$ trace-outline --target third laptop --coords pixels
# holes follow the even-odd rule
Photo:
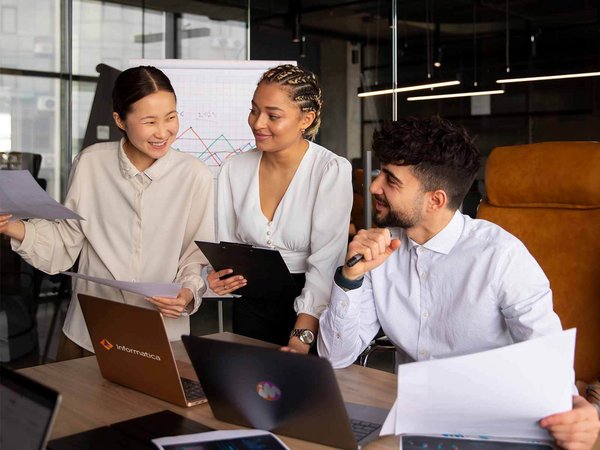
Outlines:
[[[344,449],[355,449],[378,437],[382,425],[387,415],[387,410],[358,404],[344,403],[331,365],[327,360],[314,356],[289,353],[273,349],[192,336],[181,336],[184,344],[205,392],[215,417],[220,420],[269,431]]]

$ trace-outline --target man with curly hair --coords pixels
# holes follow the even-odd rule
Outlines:
[[[396,347],[400,363],[461,355],[483,351],[561,331],[560,321],[552,307],[552,295],[547,277],[521,241],[495,224],[464,215],[458,210],[480,167],[480,154],[465,130],[437,117],[428,119],[412,118],[386,123],[374,133],[373,149],[381,164],[381,172],[371,185],[375,209],[374,219],[378,227],[359,231],[348,247],[345,264],[336,270],[330,304],[320,319],[319,354],[328,358],[335,368],[349,366],[367,346],[381,328]],[[571,449],[590,449],[596,439],[600,425],[596,410],[583,397],[575,396],[572,410],[541,419],[540,425],[551,433],[558,445]]]

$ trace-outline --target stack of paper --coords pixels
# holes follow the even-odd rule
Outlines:
[[[570,329],[559,333],[484,352],[462,356],[400,365],[398,369],[398,396],[380,434],[450,435],[454,437],[472,437],[492,439],[550,440],[549,434],[538,425],[539,420],[549,415],[571,409],[574,381],[573,367],[576,329]]]

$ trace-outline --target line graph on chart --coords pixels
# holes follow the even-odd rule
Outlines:
[[[179,134],[173,145],[176,149],[193,154],[205,163],[215,175],[223,163],[228,159],[238,154],[254,148],[254,137],[247,123],[247,119],[253,93],[262,70],[192,70],[164,69],[170,79],[177,95],[177,108],[179,116],[180,128]]]
[[[194,128],[190,126],[178,135],[173,146],[178,149],[193,154],[210,167],[217,170],[226,160],[240,153],[244,152],[253,148],[253,142],[246,139],[230,139],[222,134],[216,137],[206,137],[202,138]]]

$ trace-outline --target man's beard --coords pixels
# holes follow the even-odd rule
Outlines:
[[[375,199],[379,202],[385,205],[388,210],[387,214],[379,213],[376,210],[373,215],[373,219],[377,226],[381,228],[390,227],[399,227],[405,229],[414,227],[420,220],[420,212],[421,204],[414,203],[412,209],[409,213],[392,209],[387,199],[383,196],[374,194]]]

